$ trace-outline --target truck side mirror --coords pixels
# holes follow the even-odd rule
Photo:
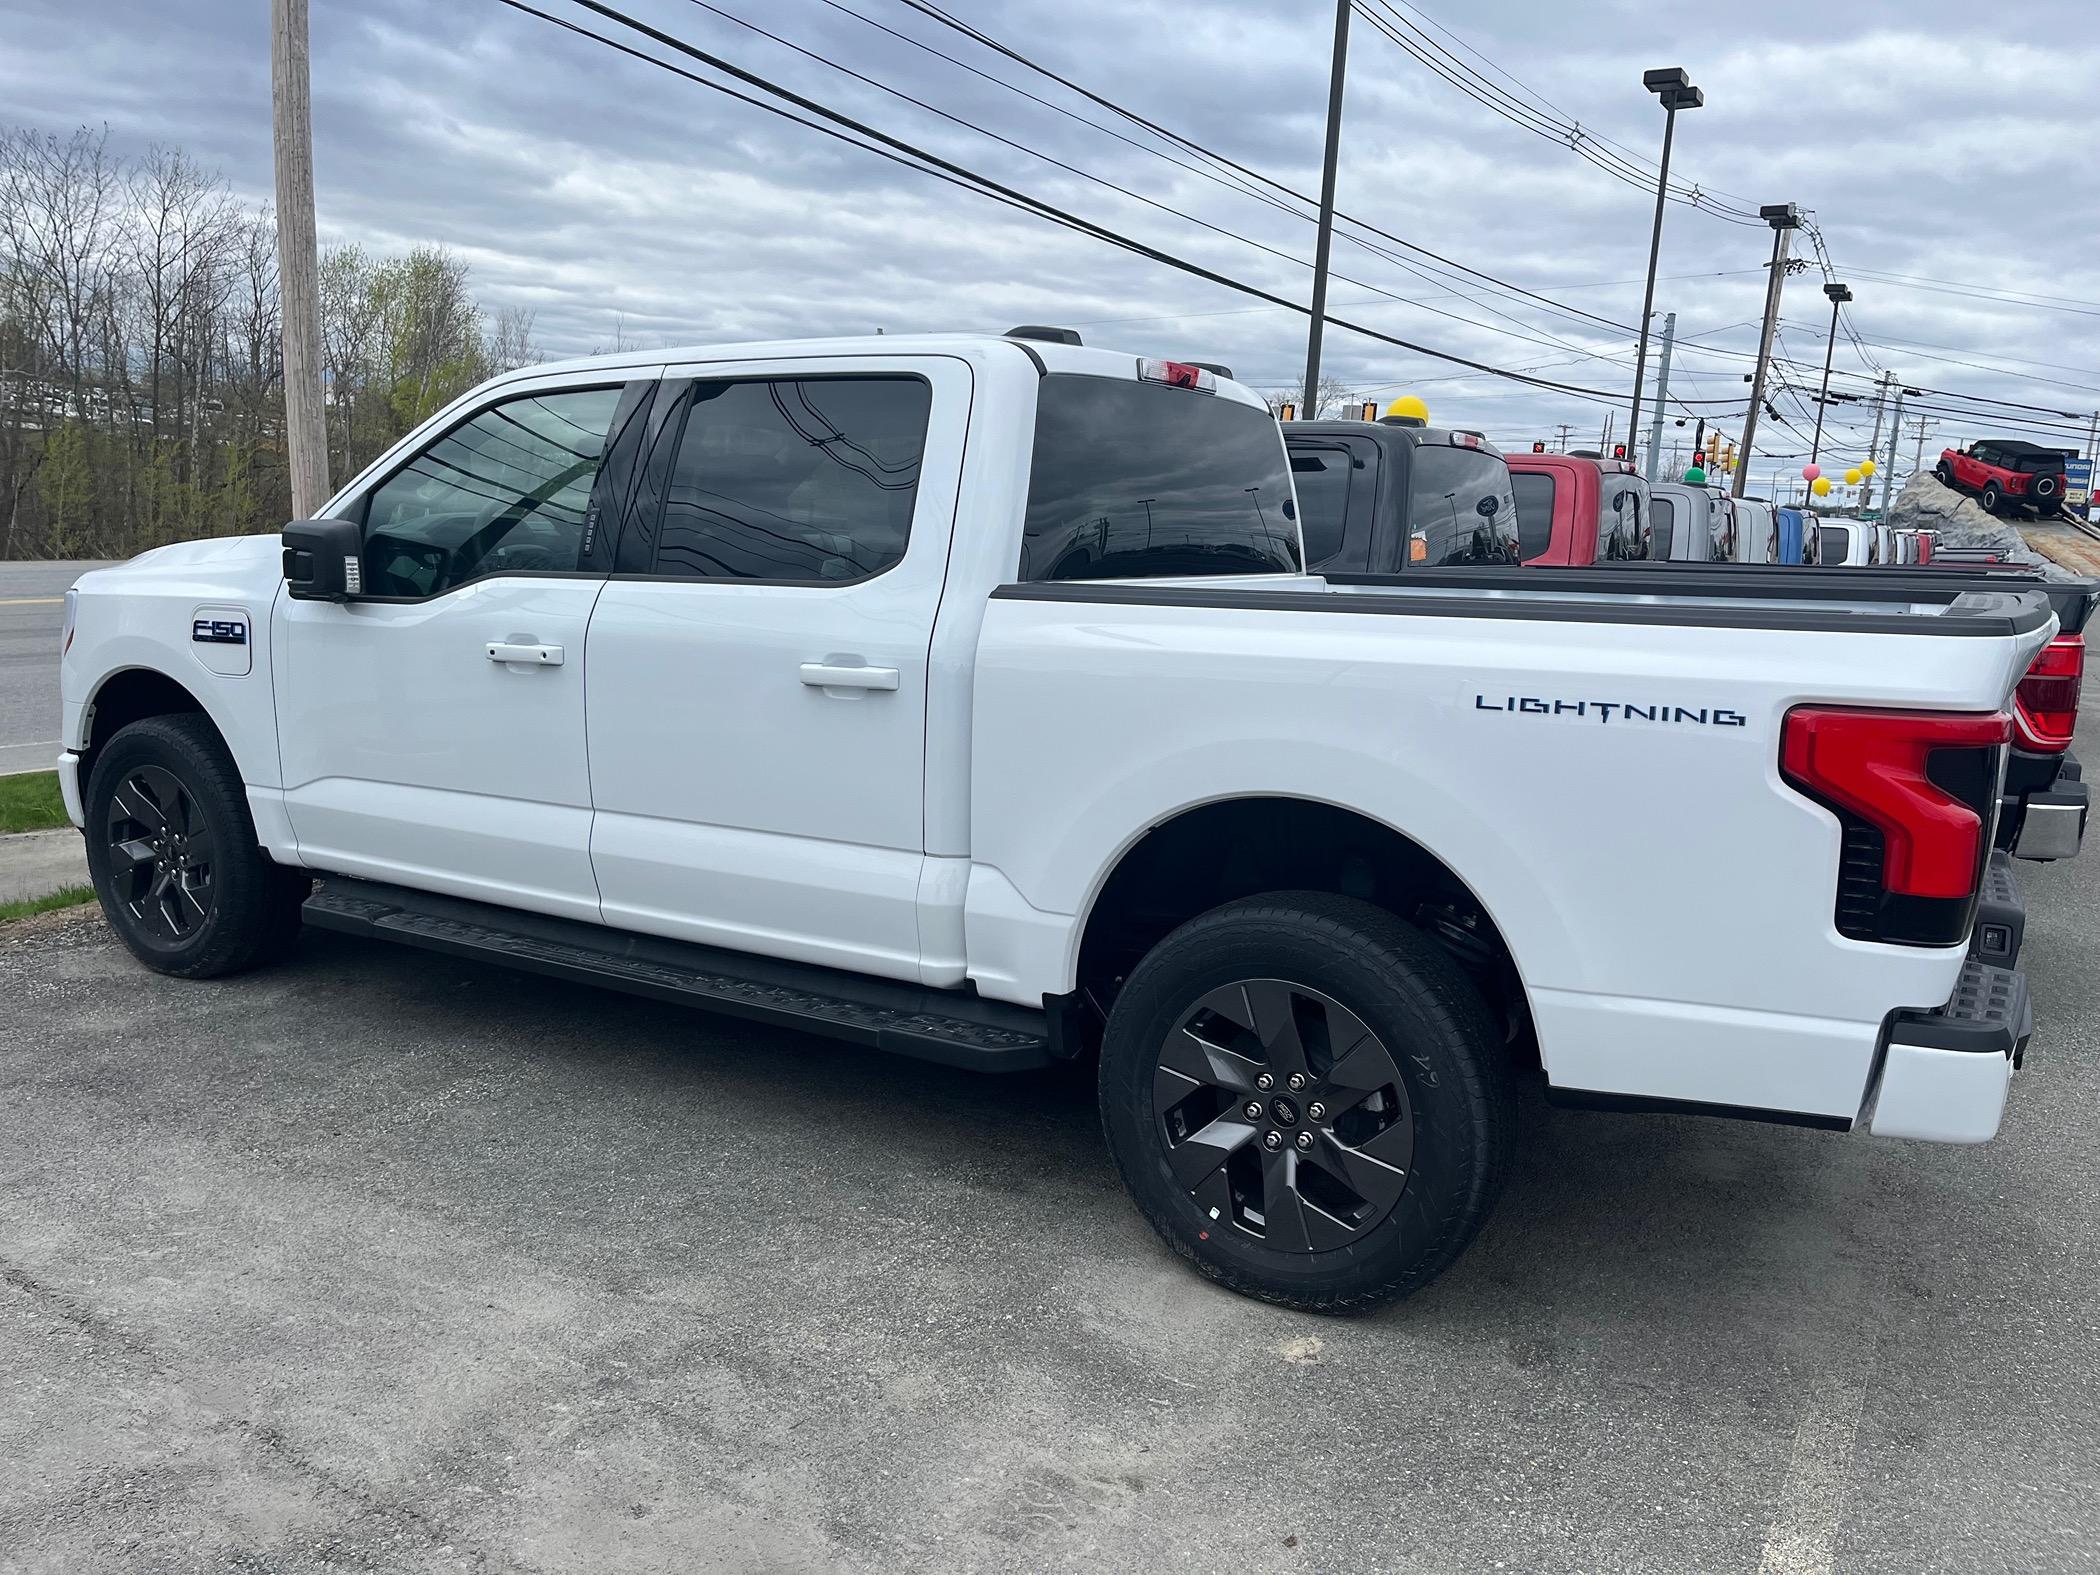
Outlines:
[[[317,519],[291,522],[282,530],[283,572],[289,594],[294,598],[345,601],[362,593],[362,530],[354,520]]]

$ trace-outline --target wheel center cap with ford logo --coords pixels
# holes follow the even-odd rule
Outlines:
[[[1286,1127],[1296,1126],[1300,1119],[1300,1113],[1295,1103],[1285,1096],[1278,1095],[1273,1097],[1270,1103],[1270,1111],[1277,1124]]]

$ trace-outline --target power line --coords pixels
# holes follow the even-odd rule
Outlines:
[[[576,5],[829,122],[827,127],[619,42],[582,25],[541,10],[523,0],[497,0],[501,4],[593,40],[691,81],[799,124],[819,129],[850,146],[866,148],[908,168],[918,169],[1103,242],[1243,294],[1306,314],[1310,309],[1277,294],[1145,243],[1034,197],[860,121],[702,49],[597,0],[572,0]],[[1616,404],[1617,393],[1532,377],[1444,351],[1330,315],[1326,321],[1365,337],[1486,374],[1585,399]],[[868,142],[832,129],[841,126]]]

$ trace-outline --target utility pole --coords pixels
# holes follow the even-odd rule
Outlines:
[[[1648,479],[1656,479],[1665,410],[1667,405],[1670,368],[1674,337],[1676,313],[1666,314],[1660,355],[1658,382],[1654,414],[1648,445],[1645,468]],[[1633,440],[1637,435],[1630,431],[1628,439]]]
[[[1762,404],[1768,367],[1777,321],[1791,231],[1800,225],[1799,210],[1793,203],[1763,206],[1759,215],[1775,230],[1760,344],[1735,472],[1730,493],[1738,499],[1745,495],[1756,423]]]
[[[1914,454],[1914,474],[1922,468],[1922,451],[1928,424],[1926,416],[1915,417],[1916,429],[1915,435],[1916,443]]]
[[[315,516],[329,495],[325,408],[322,396],[316,225],[311,132],[307,0],[271,0],[272,121],[275,170],[276,215],[286,412],[286,442],[294,517]]]
[[[1823,288],[1832,305],[1830,329],[1826,344],[1826,358],[1823,370],[1810,463],[1815,464],[1819,458],[1821,433],[1829,396],[1829,384],[1834,348],[1834,341],[1841,305],[1853,298],[1849,288],[1836,282],[1828,282]]]
[[[1567,453],[1572,428],[1570,424],[1563,423],[1558,426],[1558,452]]]
[[[1867,440],[1867,458],[1873,458],[1882,447],[1882,415],[1887,414],[1888,386],[1897,376],[1892,372],[1877,372],[1873,381],[1873,437]],[[1882,484],[1882,502],[1888,505],[1888,484],[1885,480]],[[1873,488],[1870,484],[1867,488],[1867,496],[1873,496]]]
[[[1894,386],[1893,413],[1889,431],[1889,438],[1885,464],[1882,473],[1883,478],[1881,516],[1886,521],[1893,496],[1893,483],[1897,453],[1897,445],[1901,430],[1903,402],[1905,396],[1918,391],[1903,387],[1900,383]]]
[[[1320,205],[1304,390],[1304,406],[1308,419],[1318,418],[1318,387],[1327,293],[1348,36],[1352,0],[1337,0]]]
[[[1610,457],[1612,425],[1615,412],[1607,409],[1600,433],[1599,456],[1606,458]]]

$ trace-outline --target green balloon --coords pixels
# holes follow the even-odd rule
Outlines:
[[[1707,480],[1707,475],[1704,469],[1695,465],[1687,469],[1682,479],[1686,484],[1697,485],[1704,485]]]

